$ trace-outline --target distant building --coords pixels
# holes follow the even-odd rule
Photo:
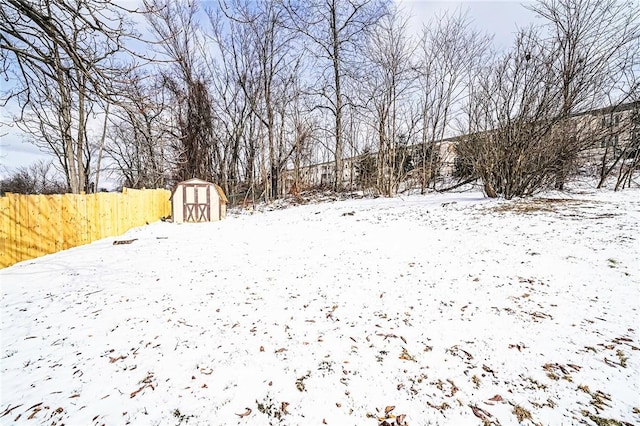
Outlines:
[[[571,116],[568,123],[564,124],[562,131],[571,131],[577,138],[582,138],[585,145],[584,155],[582,161],[588,164],[602,159],[605,150],[610,150],[612,155],[624,148],[627,152],[627,156],[638,156],[640,152],[640,101],[578,113]],[[361,187],[364,172],[377,173],[379,156],[377,152],[370,152],[344,159],[341,180],[343,187],[348,188]],[[428,171],[437,176],[454,176],[462,164],[455,151],[456,142],[468,135],[462,135],[436,141],[433,145],[437,150],[435,155],[437,170]],[[335,162],[331,161],[300,167],[298,171],[298,190],[316,187],[329,187],[333,184],[335,175]],[[420,173],[422,169],[416,160],[420,158],[424,144],[412,144],[395,148],[398,153],[401,149],[404,156],[413,160],[405,177],[410,178]],[[284,172],[285,193],[294,186],[294,170],[289,169]]]

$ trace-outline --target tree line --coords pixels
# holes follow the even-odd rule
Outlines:
[[[435,16],[425,22],[417,33],[409,29],[407,16],[390,0],[229,0],[205,3],[192,0],[143,0],[143,7],[133,11],[106,0],[8,0],[0,6],[0,71],[8,82],[2,96],[5,105],[20,105],[13,119],[34,144],[52,155],[54,166],[64,178],[62,182],[49,179],[50,167],[44,163],[19,170],[2,184],[52,181],[48,187],[34,192],[66,190],[75,193],[97,190],[106,176],[117,178],[122,186],[137,188],[171,187],[179,181],[194,177],[217,182],[232,196],[271,199],[303,190],[302,167],[327,162],[332,163],[331,189],[345,190],[345,168],[357,167],[356,188],[370,187],[387,196],[400,191],[409,176],[421,192],[439,188],[439,140],[463,134],[455,148],[466,179],[480,180],[487,195],[512,198],[552,187],[560,189],[582,164],[581,160],[596,140],[610,141],[612,136],[588,121],[571,119],[582,112],[608,106],[624,105],[639,100],[640,9],[636,3],[611,0],[540,0],[528,6],[539,18],[538,24],[519,31],[510,50],[497,52],[490,35],[476,30],[463,10]],[[628,138],[598,154],[601,185],[611,176],[629,183],[638,169],[638,138]],[[361,157],[359,164],[344,159]]]

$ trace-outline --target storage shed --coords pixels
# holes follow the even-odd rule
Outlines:
[[[172,214],[172,219],[174,223],[193,222],[204,222],[220,220],[226,218],[226,205],[228,201],[221,187],[213,183],[207,182],[203,180],[194,178],[178,183],[171,196]]]

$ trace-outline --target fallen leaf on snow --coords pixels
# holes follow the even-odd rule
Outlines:
[[[497,395],[492,398],[486,401],[485,404],[491,406],[493,406],[497,403],[495,402],[499,402],[503,401],[502,397],[498,395]]]
[[[399,358],[400,359],[405,360],[416,361],[415,358],[411,355],[410,355],[406,349],[407,348],[403,348],[403,351]]]
[[[149,387],[153,389],[154,389],[153,385],[149,384],[145,384],[135,391],[130,394],[130,398],[133,398],[139,393],[146,388]]]
[[[117,240],[113,241],[113,245],[123,245],[130,244],[137,240],[138,239],[132,239],[128,240]]]
[[[451,406],[446,402],[441,403],[443,404],[437,405],[436,405],[432,403],[429,401],[427,401],[427,405],[431,407],[432,408],[439,410],[440,412],[444,412],[443,411],[451,408]]]
[[[252,411],[251,409],[247,407],[245,412],[243,413],[237,413],[235,414],[241,418],[243,418],[250,415]]]
[[[11,411],[16,410],[14,409],[18,408],[24,404],[20,404],[13,407],[9,408],[6,409],[0,417],[3,417],[11,413]]]
[[[26,418],[29,420],[30,420],[34,418],[37,414],[38,412],[42,410],[42,409],[38,407],[34,409],[34,410],[29,417]]]
[[[495,372],[489,366],[485,365],[482,366],[484,367],[482,367],[484,371],[491,374],[495,377]]]
[[[120,355],[116,357],[109,357],[109,361],[110,363],[114,363],[120,360],[123,360],[127,358],[127,356],[125,355]]]
[[[28,411],[32,409],[36,408],[43,404],[42,402],[35,404],[26,410],[27,411]]]
[[[470,405],[470,409],[471,408],[474,415],[479,418],[483,420],[485,420],[493,416],[490,413],[483,409],[476,406]]]

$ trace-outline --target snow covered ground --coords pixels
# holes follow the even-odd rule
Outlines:
[[[587,191],[506,202],[484,199],[480,193],[467,193],[336,201],[271,211],[235,213],[223,222],[203,224],[155,223],[109,239],[1,269],[1,424],[133,425],[354,425],[593,424],[640,424],[640,190],[619,193]],[[114,240],[128,240],[132,243],[113,245]]]

